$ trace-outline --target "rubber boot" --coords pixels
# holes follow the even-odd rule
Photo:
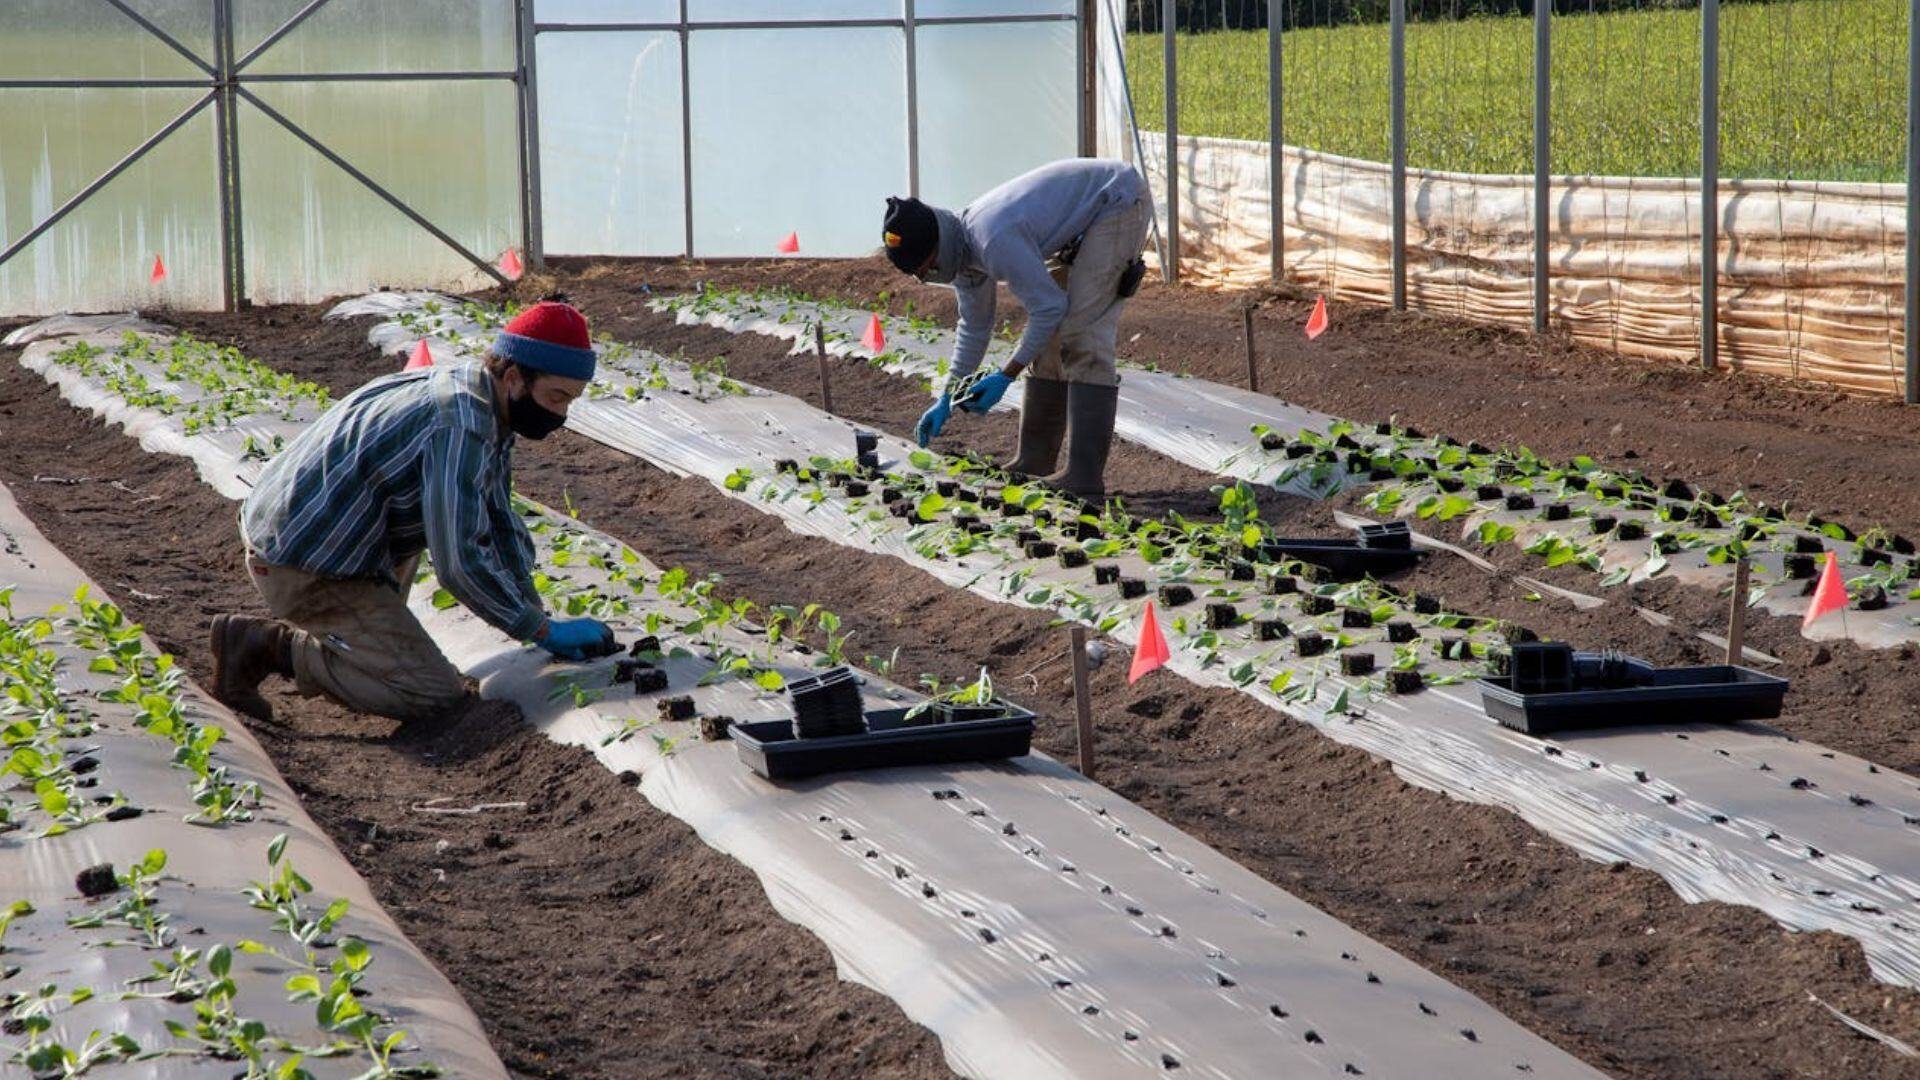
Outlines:
[[[242,615],[222,614],[214,617],[211,626],[211,643],[214,660],[213,695],[220,702],[256,720],[270,721],[273,715],[271,706],[259,692],[259,684],[270,675],[294,678],[292,651],[293,635],[292,629],[279,621]]]
[[[1068,410],[1070,425],[1067,469],[1047,478],[1047,484],[1056,490],[1097,506],[1105,499],[1104,472],[1113,438],[1117,411],[1118,387],[1073,382],[1069,387]]]
[[[1025,385],[1017,456],[1005,468],[1018,479],[1047,475],[1055,470],[1067,427],[1068,385],[1065,381],[1028,376]]]

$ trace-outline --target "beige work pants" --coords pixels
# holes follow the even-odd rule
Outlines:
[[[460,703],[466,692],[462,677],[406,606],[405,594],[377,581],[327,579],[292,568],[270,565],[248,553],[246,561],[250,578],[274,616],[294,626],[293,667],[299,692],[308,696],[326,695],[349,709],[405,721],[427,718],[447,711]],[[399,580],[411,584],[418,562],[416,557],[399,568]]]
[[[1116,367],[1117,339],[1120,317],[1125,301],[1116,292],[1123,271],[1143,251],[1150,224],[1151,203],[1146,198],[1099,220],[1087,230],[1073,265],[1054,270],[1055,280],[1068,292],[1069,308],[1063,322],[1033,363],[1031,372],[1037,378],[1106,386],[1119,385]]]

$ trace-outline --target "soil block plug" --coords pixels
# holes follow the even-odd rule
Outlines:
[[[1191,587],[1183,584],[1167,584],[1160,587],[1158,591],[1158,595],[1163,605],[1170,608],[1181,606],[1190,602],[1194,599],[1194,593]]]
[[[696,712],[695,704],[691,696],[679,696],[659,701],[659,718],[664,721],[682,721],[692,718]]]
[[[1413,641],[1418,637],[1418,631],[1411,623],[1403,620],[1395,620],[1386,624],[1388,642],[1397,643],[1405,643]]]
[[[1372,654],[1363,652],[1345,652],[1340,655],[1340,667],[1343,675],[1357,677],[1371,674],[1375,668],[1375,659]]]
[[[1130,599],[1144,596],[1147,590],[1147,585],[1145,581],[1135,578],[1122,577],[1117,580],[1119,592],[1122,598]]]
[[[1287,624],[1282,620],[1276,618],[1256,619],[1254,625],[1257,639],[1261,641],[1274,641],[1286,637],[1289,631]]]
[[[1389,692],[1395,694],[1409,694],[1417,692],[1424,687],[1424,679],[1419,671],[1408,669],[1392,669],[1387,674],[1386,679]]]
[[[1328,651],[1330,641],[1317,631],[1307,631],[1300,634],[1295,638],[1298,655],[1302,657],[1312,657],[1320,655]]]
[[[1326,597],[1315,594],[1302,594],[1300,601],[1300,608],[1303,613],[1310,616],[1317,616],[1329,614],[1333,611],[1335,605],[1331,598]]]
[[[1102,585],[1114,584],[1120,580],[1121,569],[1117,564],[1106,563],[1094,565],[1093,570],[1095,583]]]
[[[1239,614],[1234,604],[1217,602],[1206,604],[1206,618],[1209,629],[1218,630],[1231,628],[1239,622]]]
[[[1084,550],[1076,547],[1068,547],[1058,550],[1058,562],[1063,568],[1070,569],[1081,567],[1087,565],[1088,557]]]
[[[1374,622],[1371,612],[1363,608],[1344,608],[1341,617],[1341,624],[1343,628],[1356,629],[1372,628]]]

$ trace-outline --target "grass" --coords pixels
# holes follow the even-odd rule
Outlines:
[[[1901,0],[1724,0],[1721,10],[1721,176],[1873,181],[1903,180],[1906,16]],[[1558,173],[1664,176],[1698,173],[1699,12],[1652,10],[1554,18],[1552,169]],[[1487,173],[1529,173],[1532,168],[1532,18],[1494,16],[1411,24],[1406,35],[1408,159],[1416,167]],[[1389,157],[1388,30],[1385,24],[1290,29],[1283,36],[1285,139],[1290,144],[1384,162]],[[1267,44],[1264,30],[1184,34],[1179,42],[1180,130],[1185,134],[1267,139]],[[1130,81],[1141,125],[1153,131],[1163,127],[1163,60],[1159,35],[1135,35],[1128,42]]]

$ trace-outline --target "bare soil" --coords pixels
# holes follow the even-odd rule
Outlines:
[[[1788,934],[1756,911],[1718,904],[1685,905],[1653,874],[1585,861],[1502,811],[1462,804],[1405,784],[1385,765],[1237,695],[1159,676],[1128,688],[1117,663],[1094,673],[1101,780],[1258,872],[1481,996],[1529,1027],[1607,1071],[1626,1077],[1920,1077],[1920,1067],[1845,1029],[1806,997],[1809,992],[1909,1042],[1920,1038],[1920,996],[1873,982],[1856,945],[1831,934]],[[583,517],[665,564],[724,576],[726,591],[764,604],[822,602],[858,630],[853,652],[898,657],[900,670],[960,677],[989,661],[1000,683],[1042,714],[1040,746],[1059,755],[1074,747],[1062,635],[1045,617],[954,591],[895,561],[804,538],[700,481],[674,477],[564,431],[521,452],[516,480],[523,491],[548,502],[569,498]],[[179,317],[194,332],[235,344],[267,362],[343,390],[395,365],[364,346],[364,328],[321,324],[318,309],[279,308],[242,315]],[[813,373],[759,338],[674,337],[633,286],[655,272],[624,267],[575,275],[564,284],[602,329],[655,348],[727,354],[734,374],[804,394]],[[906,382],[848,365],[836,366],[835,403],[849,417],[901,432],[919,408]],[[1204,510],[1204,477],[1148,454],[1115,471],[1122,495]],[[1532,616],[1550,609],[1499,595],[1485,575],[1445,559],[1414,573],[1463,610],[1507,603]],[[1010,448],[1011,419],[991,418],[966,429],[968,446]],[[1270,516],[1324,527],[1329,506],[1274,503]],[[1643,652],[1688,647],[1632,637],[1637,619],[1576,617],[1616,627]],[[524,282],[522,297],[538,296],[548,282]],[[35,427],[56,425],[58,410],[47,408]],[[670,989],[685,971],[665,970]],[[1566,634],[1583,631],[1570,614]]]

